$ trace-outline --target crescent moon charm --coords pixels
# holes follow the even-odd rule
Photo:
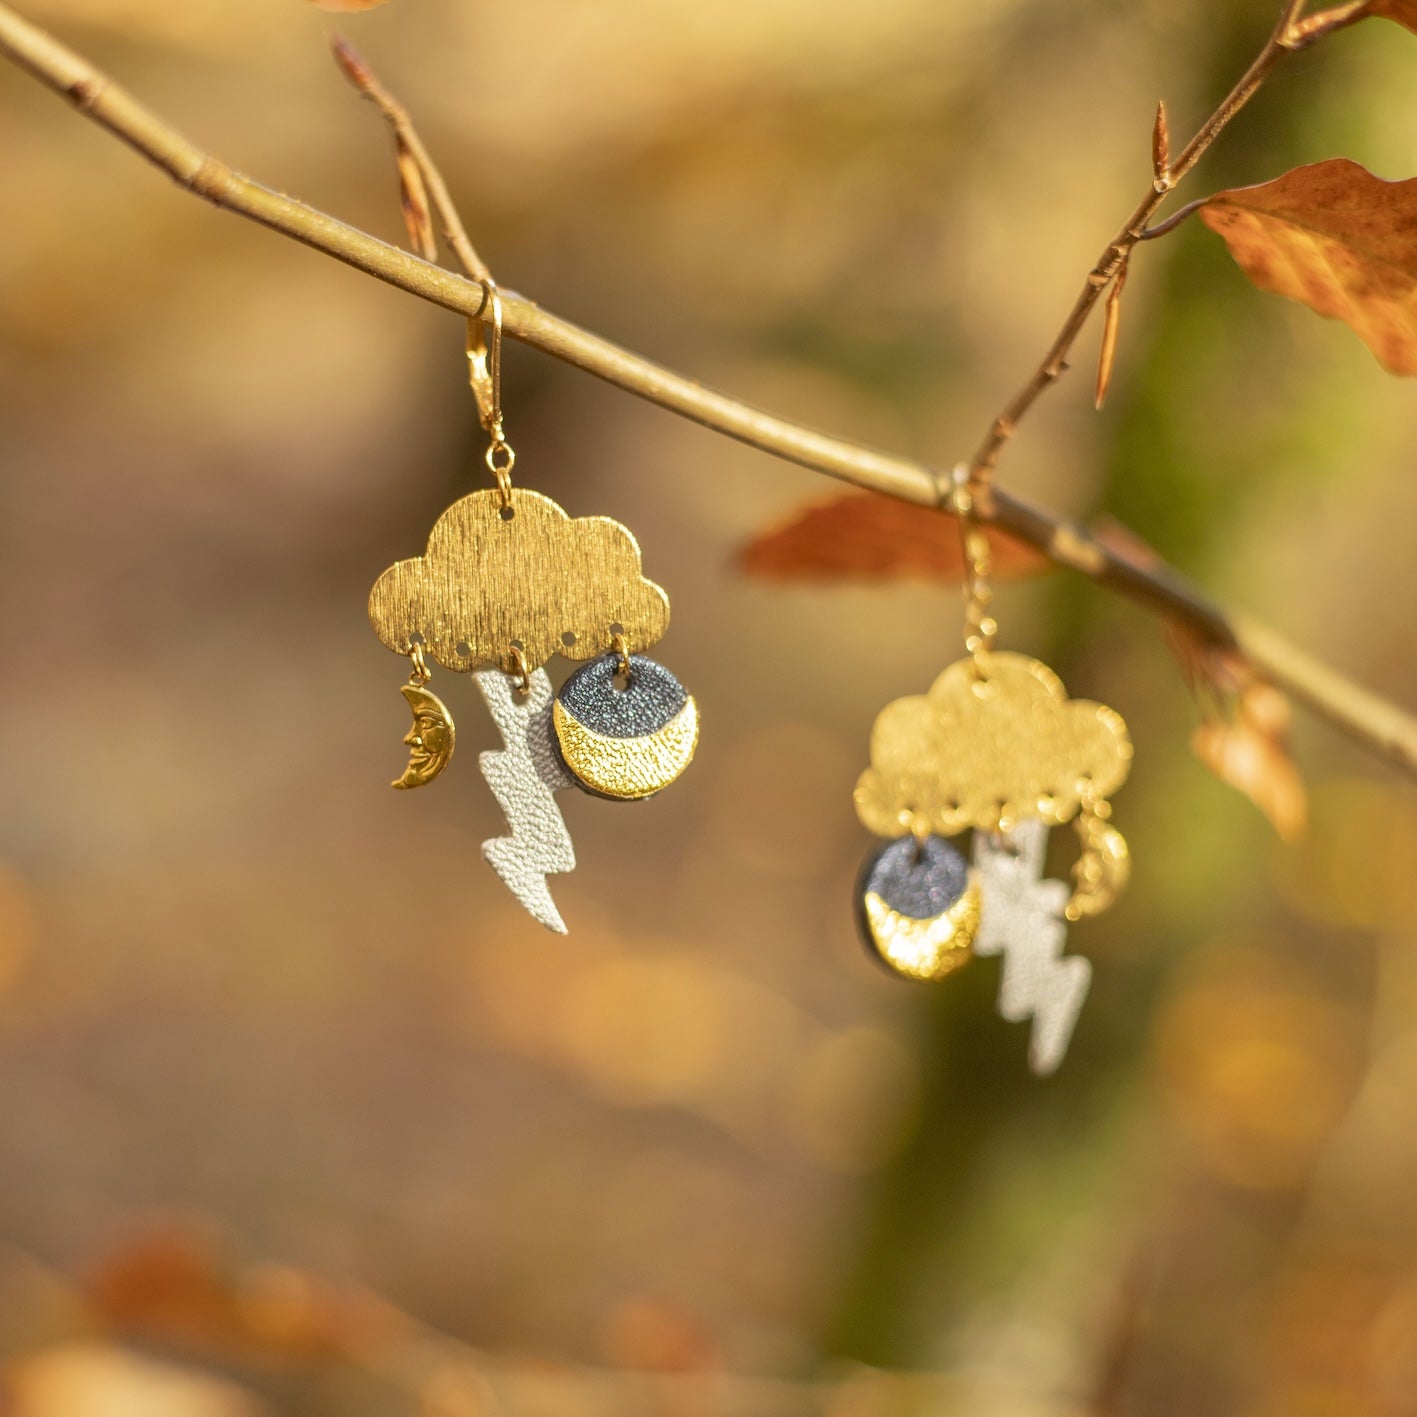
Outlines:
[[[428,784],[444,770],[453,755],[456,735],[455,726],[448,709],[438,696],[419,684],[409,683],[400,687],[413,713],[413,725],[402,741],[410,748],[410,759],[401,776],[390,784],[397,789],[409,789]]]
[[[623,690],[615,685],[622,664],[621,655],[612,652],[595,659],[571,675],[558,692],[552,713],[557,748],[566,767],[579,786],[595,795],[621,801],[644,800],[676,781],[692,760],[698,743],[699,719],[696,703],[671,672],[654,660],[638,655],[628,655],[629,679]]]
[[[1066,918],[1072,922],[1102,914],[1126,888],[1131,872],[1130,850],[1124,837],[1099,814],[1090,813],[1077,819],[1075,827],[1082,842],[1083,852],[1074,867],[1075,888],[1065,910]]]
[[[925,982],[939,981],[969,961],[981,919],[981,894],[978,884],[972,880],[963,857],[942,838],[933,835],[919,842],[912,836],[891,842],[868,858],[857,889],[861,929],[870,948],[889,969],[905,978]]]

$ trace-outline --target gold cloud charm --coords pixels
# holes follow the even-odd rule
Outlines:
[[[639,545],[626,527],[606,517],[571,518],[558,504],[537,492],[518,488],[506,500],[493,489],[466,495],[446,510],[433,527],[425,556],[397,562],[381,574],[370,593],[369,617],[377,636],[389,649],[408,656],[418,634],[429,657],[451,671],[466,672],[488,664],[525,677],[559,653],[575,661],[606,653],[617,630],[630,651],[641,651],[655,644],[667,630],[670,606],[664,590],[643,576]]]
[[[1069,699],[1059,678],[1042,662],[1014,653],[993,652],[950,665],[925,695],[897,699],[879,714],[871,736],[869,768],[859,777],[854,800],[861,823],[881,837],[896,838],[911,832],[951,836],[963,830],[1008,831],[1019,822],[1036,818],[1053,825],[1070,821],[1082,810],[1104,802],[1126,780],[1134,751],[1124,722],[1114,710],[1090,701]]]

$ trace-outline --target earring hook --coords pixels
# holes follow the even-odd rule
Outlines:
[[[496,479],[504,510],[511,507],[511,472],[515,462],[515,452],[505,440],[501,394],[502,364],[503,312],[500,293],[494,280],[488,275],[479,280],[484,297],[481,309],[491,306],[492,332],[489,343],[481,316],[469,316],[466,348],[469,365],[469,381],[478,406],[480,421],[491,439],[484,460]]]

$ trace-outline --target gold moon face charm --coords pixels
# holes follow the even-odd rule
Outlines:
[[[455,726],[447,708],[437,696],[421,685],[410,683],[400,687],[413,713],[413,726],[402,741],[410,747],[410,760],[402,775],[391,784],[395,789],[407,789],[425,785],[441,773],[452,757],[455,745]]]
[[[615,685],[622,658],[613,652],[598,658],[574,673],[559,690],[553,707],[553,725],[561,759],[578,784],[593,794],[616,800],[629,801],[647,799],[677,779],[692,761],[700,729],[697,706],[673,674],[651,658],[629,655],[630,676],[623,690]]]
[[[891,842],[868,859],[858,888],[860,923],[868,946],[890,970],[906,978],[924,982],[940,981],[968,962],[980,926],[981,902],[979,887],[970,877],[964,858],[942,839],[934,835],[918,842],[912,836]]]
[[[1076,887],[1066,907],[1066,916],[1071,922],[1098,915],[1111,905],[1123,891],[1130,877],[1131,863],[1129,847],[1123,836],[1103,818],[1090,815],[1077,820],[1076,826],[1083,845],[1082,855],[1074,868]]]

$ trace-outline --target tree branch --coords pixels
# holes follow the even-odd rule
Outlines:
[[[341,70],[356,88],[376,106],[389,124],[400,150],[408,153],[417,165],[425,182],[448,245],[469,277],[479,281],[491,279],[491,272],[474,247],[440,170],[435,165],[405,109],[379,81],[362,57],[347,41],[336,35],[331,43],[332,52]]]
[[[1212,198],[1207,197],[1195,200],[1187,204],[1165,219],[1143,230],[1138,238],[1139,241],[1150,241],[1168,234],[1179,226],[1190,216],[1207,205]]]
[[[1101,296],[1123,270],[1133,248],[1142,239],[1163,234],[1163,227],[1147,232],[1149,222],[1166,199],[1260,87],[1279,59],[1299,45],[1294,31],[1305,0],[1286,0],[1281,16],[1261,52],[1229,94],[1170,165],[1163,166],[1158,154],[1153,184],[1118,235],[1112,240],[1094,266],[1060,331],[1034,373],[996,417],[970,463],[971,479],[987,486],[1005,446],[1035,402],[1068,369],[1067,357]]]
[[[197,147],[80,56],[0,2],[0,52],[193,192],[462,317],[483,316],[484,288],[241,175]],[[1417,719],[1363,689],[1247,616],[1226,612],[1165,563],[1141,565],[1122,556],[1077,527],[996,487],[978,513],[1036,547],[1056,563],[1085,575],[1160,615],[1180,620],[1211,642],[1236,649],[1265,677],[1358,742],[1417,775]],[[924,506],[942,507],[949,497],[950,477],[936,468],[828,436],[716,393],[554,316],[523,297],[503,291],[504,332],[671,411],[763,451],[856,485]],[[1272,42],[1212,121],[1217,133],[1249,95],[1277,56]],[[1172,173],[1187,170],[1215,134],[1203,129],[1173,165]]]

